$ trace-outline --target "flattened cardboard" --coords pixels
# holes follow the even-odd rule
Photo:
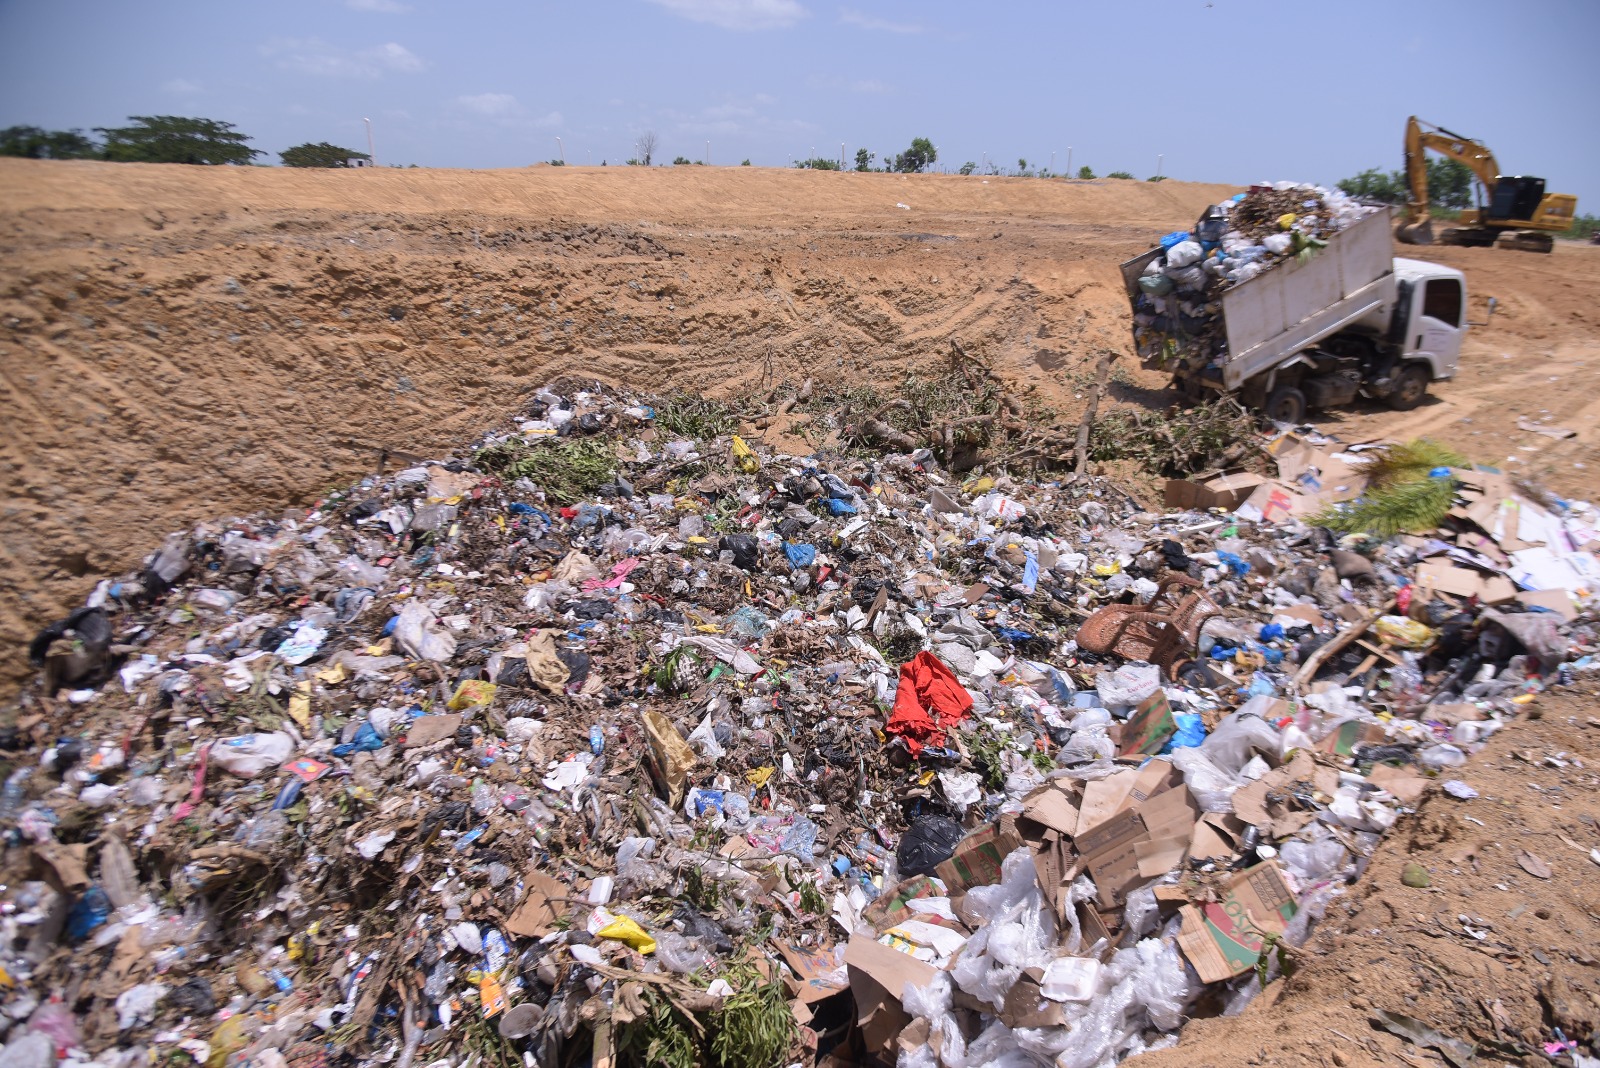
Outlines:
[[[1185,836],[1152,839],[1146,842],[1135,843],[1138,874],[1142,880],[1157,878],[1176,868],[1184,862],[1189,850],[1190,837]]]
[[[1281,934],[1296,911],[1296,901],[1275,861],[1268,861],[1240,873],[1231,881],[1220,902],[1186,906],[1180,910],[1182,925],[1177,939],[1179,948],[1204,983],[1221,982],[1251,970],[1259,961],[1266,934]]]
[[[1200,860],[1225,860],[1233,856],[1238,850],[1239,835],[1243,829],[1243,822],[1230,814],[1206,813],[1196,823],[1191,837],[1190,856]]]
[[[910,900],[948,896],[948,891],[940,881],[925,875],[919,875],[904,880],[894,886],[889,892],[881,894],[862,911],[862,920],[880,932],[902,921],[917,915],[907,904]]]
[[[1163,688],[1158,687],[1153,693],[1138,705],[1135,711],[1124,724],[1119,749],[1119,755],[1141,754],[1146,755],[1157,753],[1176,732],[1177,728],[1168,696]]]
[[[897,1001],[902,999],[906,985],[926,986],[938,971],[932,966],[896,949],[882,944],[867,935],[854,934],[846,945],[845,962],[850,972],[852,990],[856,989],[856,973],[862,973],[871,979]],[[859,990],[857,996],[858,1009],[865,1014],[871,1006],[863,1004]]]
[[[1416,572],[1416,582],[1419,587],[1463,597],[1476,597],[1485,604],[1503,604],[1516,598],[1516,588],[1505,576],[1483,574],[1470,569],[1455,566],[1445,560],[1435,559],[1426,561],[1419,565]]]
[[[1038,789],[1023,800],[1022,818],[1067,835],[1073,834],[1077,828],[1080,812],[1079,797],[1074,791],[1052,784]]]
[[[935,873],[949,888],[952,895],[964,892],[971,887],[999,883],[1001,876],[1001,866],[1004,858],[1024,844],[1012,821],[1003,818],[999,824],[989,825],[969,835],[960,842],[953,856],[936,867]]]
[[[1044,998],[1040,990],[1040,981],[1043,977],[1043,970],[1038,968],[1027,968],[1008,990],[1000,1015],[1002,1021],[1010,1028],[1036,1028],[1060,1026],[1065,1020],[1065,1009],[1061,1004]]]
[[[825,999],[847,989],[848,984],[836,982],[825,977],[837,970],[837,964],[834,947],[803,947],[791,942],[779,942],[777,948],[795,975],[794,985],[798,988],[792,992],[799,1002],[809,1005]]]
[[[454,713],[419,717],[412,721],[406,732],[404,748],[411,748],[429,745],[454,736],[463,720],[462,714]]]
[[[1423,795],[1429,780],[1411,768],[1399,768],[1384,764],[1376,764],[1367,778],[1369,782],[1393,795],[1404,804],[1413,804]]]
[[[1318,751],[1339,756],[1353,756],[1356,749],[1363,745],[1382,743],[1386,736],[1382,726],[1354,720],[1349,720],[1342,723],[1316,746]]]
[[[554,930],[557,923],[567,912],[567,903],[562,899],[573,896],[570,888],[557,880],[540,872],[531,870],[524,875],[527,891],[522,901],[506,921],[506,930],[516,936],[526,938],[540,938]]]
[[[1578,613],[1571,594],[1563,589],[1551,589],[1540,591],[1523,591],[1516,594],[1515,599],[1524,606],[1552,611],[1568,622],[1574,621]]]

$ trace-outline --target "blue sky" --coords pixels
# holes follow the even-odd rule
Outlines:
[[[375,124],[379,162],[461,167],[516,167],[564,153],[570,164],[630,157],[640,131],[658,132],[658,159],[709,154],[713,164],[785,165],[789,158],[903,150],[916,135],[933,139],[942,165],[983,159],[1065,167],[1069,146],[1074,166],[1154,174],[1159,154],[1173,177],[1231,182],[1292,178],[1328,182],[1370,166],[1400,167],[1402,124],[1410,113],[1488,142],[1509,172],[1538,174],[1600,213],[1600,147],[1591,118],[1600,96],[1600,0],[1405,2],[1258,0],[1059,0],[1049,3],[780,0],[595,0],[563,3],[413,0],[0,0],[0,125],[109,126],[132,114],[195,114],[233,122],[269,153],[308,139],[364,148],[364,115]]]

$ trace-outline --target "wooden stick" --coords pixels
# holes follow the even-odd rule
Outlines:
[[[1075,450],[1075,474],[1087,474],[1089,436],[1095,419],[1100,398],[1108,379],[1111,365],[1117,354],[1110,350],[1102,350],[1096,371],[1096,380],[1090,392],[1089,402],[1077,431]]]
[[[1293,684],[1297,689],[1307,684],[1326,661],[1349,646],[1365,633],[1377,618],[1391,610],[1395,605],[1395,598],[1390,598],[1379,609],[1356,622],[1349,624],[1336,636],[1314,652],[1302,666],[1294,677]]]

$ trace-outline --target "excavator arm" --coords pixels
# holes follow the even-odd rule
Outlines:
[[[1480,142],[1422,121],[1413,116],[1408,119],[1405,137],[1405,164],[1409,193],[1406,222],[1401,226],[1399,237],[1408,243],[1432,244],[1432,234],[1427,171],[1425,153],[1431,149],[1466,166],[1482,184],[1485,190],[1492,193],[1499,175],[1499,168],[1492,151]]]

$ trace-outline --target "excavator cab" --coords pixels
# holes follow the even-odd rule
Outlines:
[[[1535,219],[1545,195],[1546,183],[1542,178],[1522,176],[1498,176],[1496,180],[1487,210],[1487,221],[1512,221],[1524,223]]]

